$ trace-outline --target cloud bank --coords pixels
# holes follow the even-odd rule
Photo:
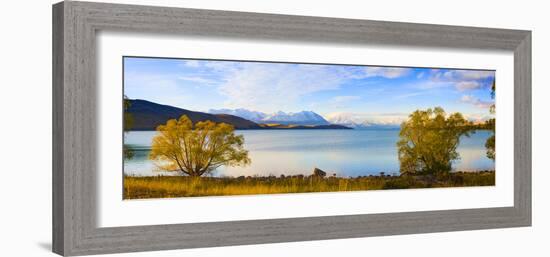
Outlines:
[[[243,108],[266,111],[276,111],[277,106],[283,106],[296,103],[305,95],[323,91],[338,90],[348,81],[374,77],[382,77],[388,79],[393,79],[411,74],[411,69],[403,68],[324,65],[267,63],[255,62],[236,62],[202,61],[198,63],[194,61],[184,61],[183,67],[192,68],[206,68],[218,75],[220,79],[218,84],[220,93],[227,97],[223,105],[227,108]],[[348,101],[357,100],[358,96],[335,96],[328,102],[334,106],[341,106]],[[197,77],[189,76],[180,79],[199,81]]]

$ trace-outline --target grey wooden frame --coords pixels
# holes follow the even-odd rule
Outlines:
[[[450,26],[281,15],[145,6],[66,1],[53,5],[53,251],[62,255],[77,255],[252,244],[435,232],[527,226],[531,225],[531,31]],[[510,51],[514,53],[514,178],[514,206],[510,207],[356,215],[182,224],[102,228],[96,226],[96,97],[96,34],[99,30],[164,33],[199,36],[227,37],[247,39],[358,44],[374,44]]]

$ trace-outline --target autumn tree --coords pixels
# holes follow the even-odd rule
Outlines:
[[[486,121],[486,126],[493,132],[492,136],[488,138],[485,144],[486,150],[486,156],[494,161],[496,157],[495,144],[496,139],[495,132],[495,128],[496,122],[495,118],[493,118]],[[496,84],[496,80],[494,80],[491,89],[491,96],[494,100],[495,96]],[[489,110],[491,114],[495,114],[496,110],[496,105],[494,104],[490,106],[490,110]]]
[[[131,113],[130,113],[126,111],[130,108],[131,104],[130,100],[125,96],[124,95],[123,102],[123,107],[124,111],[123,116],[123,128],[125,134],[127,132],[132,128],[133,124],[133,117]],[[129,159],[133,158],[134,154],[134,153],[128,146],[124,145],[123,146],[123,152],[124,158]]]
[[[469,135],[469,127],[472,125],[459,113],[454,113],[448,116],[440,106],[433,109],[417,110],[411,114],[406,122],[402,123],[399,135],[400,139],[397,143],[398,151],[398,156],[400,163],[400,172],[404,174],[432,174],[450,172],[452,161],[461,158],[456,150],[462,135]]]
[[[248,151],[244,149],[244,137],[241,135],[234,135],[234,126],[224,123],[216,123],[209,121],[204,121],[194,124],[186,115],[182,115],[178,120],[174,119],[168,120],[166,124],[158,126],[156,130],[157,132],[152,141],[152,149],[149,155],[150,159],[155,161],[156,165],[163,170],[168,171],[179,171],[190,176],[197,177],[209,173],[222,165],[231,166],[246,165],[250,163],[248,156]]]

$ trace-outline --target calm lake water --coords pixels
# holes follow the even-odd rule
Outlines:
[[[240,176],[257,175],[262,176],[283,174],[288,175],[301,174],[310,175],[316,166],[331,175],[335,173],[339,176],[361,176],[383,172],[387,174],[399,174],[399,166],[396,143],[398,139],[399,129],[390,130],[241,130],[235,132],[245,136],[245,147],[249,152],[251,164],[245,167],[221,167],[213,172],[212,176]],[[453,164],[453,169],[463,171],[490,170],[494,169],[494,162],[486,157],[485,142],[492,132],[480,130],[468,137],[462,137],[458,149],[461,159]],[[154,175],[163,174],[158,172],[152,161],[147,159],[154,131],[132,131],[125,134],[125,143],[135,151],[135,156],[130,160],[124,160],[124,173],[130,175]]]

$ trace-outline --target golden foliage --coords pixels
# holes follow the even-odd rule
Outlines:
[[[412,113],[407,121],[402,124],[400,132],[400,139],[397,143],[398,149],[398,156],[400,163],[400,173],[417,173],[432,174],[450,171],[452,161],[461,158],[456,150],[459,143],[460,136],[465,135],[469,136],[472,124],[463,118],[462,114],[458,113],[454,113],[448,116],[442,108],[438,107],[433,109],[419,110]]]
[[[487,139],[485,146],[486,146],[486,156],[494,161],[496,157],[496,148],[495,150],[496,145],[495,140],[496,142],[495,129],[496,121],[494,118],[487,121],[493,133],[493,135]],[[491,96],[494,100],[495,97],[496,85],[496,78],[493,82],[491,89]],[[495,115],[496,111],[496,104],[492,104],[490,108],[490,113]]]
[[[207,196],[266,194],[321,192],[352,191],[417,188],[440,187],[491,186],[495,185],[495,174],[493,170],[483,172],[462,172],[443,174],[436,176],[374,176],[350,178],[335,177],[321,178],[316,176],[256,177],[242,177],[236,178],[173,176],[161,176],[139,177],[125,176],[124,181],[124,199],[157,198]]]
[[[199,122],[194,125],[188,117],[184,115],[177,120],[175,119],[168,120],[166,124],[157,127],[157,132],[152,141],[152,148],[148,158],[155,161],[157,166],[163,170],[168,171],[179,171],[191,176],[197,177],[210,172],[223,165],[229,166],[246,165],[250,163],[248,156],[248,151],[244,149],[244,138],[242,135],[238,136],[234,134],[234,127],[225,123],[216,123],[209,121],[205,121]]]

